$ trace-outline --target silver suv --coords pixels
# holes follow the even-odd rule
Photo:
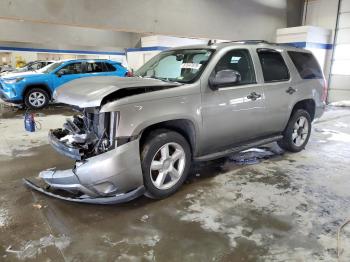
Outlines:
[[[243,41],[176,48],[162,52],[150,60],[136,72],[135,77],[129,78],[103,77],[92,77],[74,80],[55,91],[54,97],[57,101],[74,106],[81,112],[72,119],[68,120],[62,129],[50,130],[49,141],[58,152],[76,160],[75,168],[63,171],[52,169],[42,171],[39,176],[42,186],[38,185],[39,181],[25,180],[27,185],[48,195],[71,201],[106,204],[125,202],[144,194],[152,198],[164,198],[174,193],[184,182],[189,172],[192,161],[205,161],[221,157],[250,148],[276,141],[283,149],[293,152],[301,151],[308,142],[311,130],[311,122],[322,115],[325,105],[326,88],[323,74],[313,55],[306,50],[272,44],[262,41]],[[70,194],[59,194],[63,190]]]

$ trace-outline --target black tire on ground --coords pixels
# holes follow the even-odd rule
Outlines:
[[[141,146],[141,161],[144,183],[146,190],[145,196],[155,199],[160,199],[165,198],[174,193],[179,189],[186,179],[190,169],[191,163],[191,150],[189,145],[186,139],[180,134],[174,131],[166,129],[157,129],[159,130],[152,131],[147,137]],[[161,189],[157,188],[152,180],[156,180],[158,176],[154,174],[154,171],[151,171],[151,164],[155,156],[157,159],[157,154],[161,154],[160,149],[169,143],[174,143],[180,146],[183,150],[184,156],[184,160],[183,171],[178,181],[170,187],[165,189]],[[166,176],[168,180],[173,179],[170,174]],[[175,162],[174,166],[179,164],[179,162]],[[170,158],[172,157],[170,150]],[[171,145],[169,148],[171,149]]]
[[[41,88],[33,88],[31,89],[25,93],[24,102],[26,107],[30,109],[40,109],[46,107],[49,102],[49,96],[46,90],[45,90]],[[37,96],[37,100],[33,99]]]
[[[283,133],[283,139],[277,142],[280,147],[285,150],[292,152],[299,152],[304,149],[310,137],[311,131],[311,119],[310,115],[307,111],[302,109],[297,109],[293,114],[289,120],[288,124]],[[298,128],[296,132],[296,126],[294,126],[299,124],[300,119],[305,119],[303,120],[307,122],[306,124],[308,127],[307,133],[304,128]],[[295,134],[298,134],[303,132],[305,132],[305,136],[301,136],[302,138],[301,142],[298,145],[295,139]]]

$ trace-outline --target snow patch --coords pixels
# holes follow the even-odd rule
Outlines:
[[[319,131],[326,135],[330,135],[331,136],[327,138],[327,140],[341,142],[350,143],[350,134],[345,133],[333,130],[327,129],[322,129]]]
[[[34,258],[38,255],[42,253],[42,250],[50,246],[55,246],[60,250],[64,249],[69,246],[70,242],[70,238],[66,236],[54,237],[53,235],[49,235],[41,238],[38,240],[30,240],[23,244],[19,250],[14,250],[10,245],[7,249],[6,252],[15,254],[18,259],[21,260],[25,260]]]
[[[24,130],[24,119],[0,119],[0,145],[1,143],[0,151],[0,155],[4,155],[12,157],[20,156],[24,156],[31,155],[24,151],[36,147],[49,143],[47,138],[49,130],[53,128],[60,128],[65,122],[68,116],[58,115],[52,115],[50,116],[43,116],[35,117],[35,121],[41,124],[41,129],[34,132],[28,132]]]
[[[344,101],[339,101],[330,103],[329,105],[333,106],[344,107],[350,107],[350,100],[342,100]]]
[[[0,228],[4,227],[8,225],[9,218],[8,211],[6,209],[2,208],[0,208]]]

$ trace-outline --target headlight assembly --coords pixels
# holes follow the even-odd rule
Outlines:
[[[23,80],[25,78],[15,78],[13,79],[5,79],[4,82],[8,84],[14,84]]]

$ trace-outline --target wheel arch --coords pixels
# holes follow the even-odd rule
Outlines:
[[[187,119],[176,119],[172,120],[168,120],[152,124],[148,126],[141,131],[140,144],[141,147],[149,133],[156,129],[166,129],[174,131],[180,133],[187,141],[189,143],[192,155],[193,156],[197,155],[197,150],[198,150],[196,141],[197,137],[197,134],[196,129],[194,124],[191,120]]]
[[[292,117],[292,116],[296,110],[303,109],[307,111],[310,115],[311,119],[312,122],[314,120],[316,108],[316,104],[314,100],[314,99],[309,98],[311,99],[307,99],[301,100],[294,104],[293,108],[292,109],[290,117]]]
[[[42,83],[39,83],[35,84],[29,84],[24,88],[23,93],[23,98],[24,100],[27,93],[28,92],[32,89],[34,88],[38,88],[42,89],[47,92],[47,93],[49,96],[49,100],[53,99],[52,98],[52,93],[50,89],[47,84]]]

